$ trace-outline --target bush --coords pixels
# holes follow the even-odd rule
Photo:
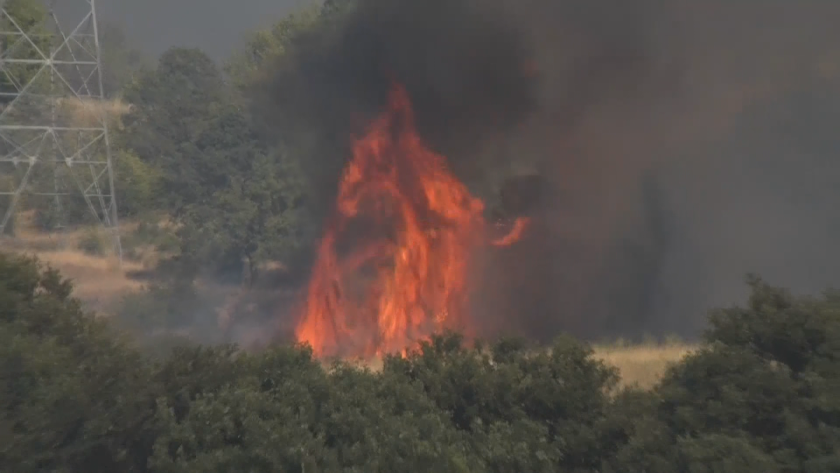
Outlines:
[[[160,170],[142,160],[134,153],[124,150],[119,150],[114,157],[116,185],[120,193],[119,197],[120,213],[124,216],[135,216],[148,211],[162,208],[162,191],[163,175]]]
[[[107,246],[100,232],[95,228],[89,228],[82,235],[78,243],[78,248],[85,254],[93,256],[101,256],[105,255]]]
[[[212,303],[202,295],[191,281],[173,280],[160,283],[154,283],[138,292],[126,294],[116,312],[116,319],[119,324],[141,335],[149,335],[157,333],[174,332],[186,329],[198,323],[202,318],[212,320],[215,324],[215,316]]]
[[[610,471],[621,471],[629,465],[636,471],[718,471],[813,472],[836,471],[840,457],[840,380],[840,298],[832,291],[819,298],[793,296],[787,291],[770,286],[752,276],[748,281],[753,291],[747,306],[715,311],[711,315],[704,348],[673,367],[652,394],[653,398],[641,424],[645,428],[632,427],[626,431],[628,440],[617,455]]]
[[[2,411],[0,461],[5,470],[19,472],[68,471],[135,471],[135,461],[141,457],[149,412],[149,402],[155,396],[147,391],[149,366],[100,321],[84,313],[78,300],[71,297],[72,285],[55,271],[43,268],[33,259],[0,254],[0,369],[4,382],[0,391],[0,407]]]
[[[126,255],[131,258],[136,259],[141,259],[144,250],[150,250],[169,254],[176,253],[179,248],[180,242],[175,234],[164,227],[159,222],[159,217],[152,214],[143,217],[135,230],[126,236],[123,240],[123,248]]]
[[[94,225],[98,224],[96,217],[92,214],[88,204],[76,189],[68,189],[69,195],[61,197],[57,200],[47,196],[39,196],[27,195],[22,201],[21,209],[29,209],[34,210],[34,223],[37,229],[47,232],[51,232],[64,228],[80,225]],[[46,188],[52,188],[51,180]],[[98,202],[93,202],[94,206],[98,207]],[[44,188],[45,184],[39,184]]]
[[[546,350],[513,338],[470,348],[455,333],[436,337],[408,356],[386,358],[382,371],[374,372],[340,362],[326,368],[303,347],[278,346],[259,353],[243,353],[234,346],[205,347],[175,342],[148,358],[126,343],[103,322],[83,312],[69,282],[31,259],[0,255],[0,369],[5,381],[0,387],[0,464],[15,472],[37,471],[143,473],[226,471],[275,472],[562,472],[579,473],[834,472],[840,465],[840,409],[838,405],[838,296],[830,292],[819,298],[796,297],[755,279],[748,307],[714,311],[703,348],[671,368],[655,390],[616,390],[616,371],[595,360],[586,344],[562,337]],[[182,288],[154,288],[129,305],[141,315],[179,311],[173,304]]]

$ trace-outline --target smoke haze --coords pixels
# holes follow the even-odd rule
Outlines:
[[[349,140],[381,106],[392,78],[404,84],[415,102],[419,130],[433,148],[447,155],[455,172],[483,197],[490,198],[502,183],[492,170],[538,173],[548,189],[532,212],[539,217],[526,243],[490,256],[482,270],[485,287],[475,311],[488,325],[542,337],[567,329],[584,336],[631,335],[644,332],[696,334],[709,307],[735,303],[745,295],[743,276],[750,271],[798,291],[817,291],[840,280],[840,251],[835,249],[840,229],[834,210],[840,202],[837,123],[840,118],[840,31],[833,27],[840,18],[840,4],[821,2],[745,1],[741,2],[484,0],[361,0],[349,18],[301,40],[295,51],[279,64],[268,89],[272,99],[264,102],[271,129],[318,129],[307,145],[314,156],[312,173],[324,211],[331,204]]]
[[[146,53],[156,56],[173,46],[194,47],[200,48],[215,59],[223,59],[242,45],[246,34],[254,29],[266,27],[284,15],[302,6],[315,3],[309,0],[240,0],[233,2],[226,0],[97,0],[96,5],[100,21],[118,24],[124,29],[130,42]],[[57,14],[69,24],[80,19],[83,11],[89,8],[86,0],[60,0],[54,1]],[[42,0],[47,4],[53,0]]]

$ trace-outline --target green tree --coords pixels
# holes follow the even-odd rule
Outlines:
[[[231,79],[232,84],[241,91],[245,91],[261,80],[266,78],[265,74],[271,70],[272,63],[288,52],[300,34],[309,30],[319,21],[319,9],[315,7],[309,7],[286,17],[275,23],[272,27],[254,32],[247,38],[244,46],[232,55],[225,67],[225,71]]]
[[[788,291],[769,286],[758,278],[750,277],[752,292],[747,306],[713,311],[704,347],[670,369],[667,375],[644,403],[628,403],[618,411],[632,408],[638,418],[636,427],[627,423],[615,430],[625,440],[613,459],[607,459],[608,471],[711,471],[823,472],[835,471],[840,463],[840,408],[835,394],[840,384],[840,316],[838,295],[830,291],[820,298],[792,296]]]
[[[211,195],[204,201],[187,206],[180,221],[184,224],[179,232],[182,240],[182,254],[193,260],[199,266],[208,261],[214,261],[214,267],[218,270],[232,272],[238,279],[242,276],[243,264],[247,272],[247,281],[255,281],[260,263],[271,260],[284,260],[293,256],[294,251],[300,248],[306,226],[306,216],[302,208],[303,182],[294,163],[284,156],[276,158],[265,155],[266,151],[256,151],[249,160],[249,170],[228,175],[228,184]]]
[[[179,350],[160,370],[160,378],[167,389],[167,397],[160,401],[159,417],[167,432],[158,438],[150,464],[154,472],[219,472],[234,471],[273,472],[334,471],[315,468],[327,464],[330,456],[321,438],[317,437],[311,425],[318,405],[315,396],[323,401],[327,380],[326,374],[308,353],[286,348],[277,349],[260,355],[237,355],[228,348],[212,350]]]
[[[130,150],[126,149],[116,149],[114,155],[115,179],[120,199],[120,214],[124,217],[132,217],[164,207],[163,185],[164,173],[158,168],[143,160]]]
[[[840,416],[836,398],[840,352],[837,348],[840,297],[831,291],[819,297],[799,297],[751,278],[753,292],[748,305],[714,312],[702,349],[672,367],[654,390],[615,390],[616,372],[594,359],[587,345],[562,337],[549,348],[534,347],[517,338],[469,348],[454,333],[437,336],[406,357],[388,357],[382,370],[374,372],[342,361],[325,367],[307,348],[286,345],[248,354],[231,345],[209,346],[186,345],[145,357],[102,320],[83,312],[69,282],[33,259],[0,254],[0,465],[11,471],[150,473],[250,471],[255,472],[531,472],[616,473],[625,471],[715,473],[720,472],[829,473],[840,467]],[[146,312],[165,312],[172,307],[148,306]]]
[[[457,429],[471,433],[471,448],[481,453],[488,471],[557,471],[558,467],[572,471],[589,471],[600,464],[602,447],[598,440],[599,425],[606,414],[609,404],[609,394],[617,380],[616,372],[592,358],[591,348],[562,337],[548,350],[535,351],[520,339],[502,340],[484,350],[480,347],[474,350],[464,348],[459,337],[451,335],[434,339],[418,352],[405,359],[391,357],[386,361],[385,372],[402,375],[424,387],[426,393],[451,419]]]
[[[3,381],[0,385],[0,463],[11,471],[28,472],[136,471],[138,456],[143,457],[152,397],[146,397],[150,372],[142,359],[102,322],[84,313],[80,302],[71,296],[73,286],[54,270],[42,269],[36,260],[0,254],[0,376]]]
[[[247,280],[253,280],[262,261],[287,257],[300,246],[306,226],[303,205],[305,184],[296,163],[289,154],[270,146],[257,133],[251,118],[234,100],[214,63],[198,50],[173,49],[163,55],[156,69],[144,72],[140,78],[126,90],[126,97],[135,107],[125,121],[124,143],[139,160],[125,163],[133,166],[131,175],[144,184],[131,187],[146,196],[159,195],[158,203],[171,213],[178,226],[182,249],[179,262],[198,271],[205,269],[242,279],[244,267]]]
[[[42,59],[49,57],[51,38],[44,27],[48,12],[43,3],[36,0],[8,0],[2,4],[4,13],[0,19],[0,30],[7,33],[0,36],[0,49],[6,59]],[[0,74],[0,92],[11,94],[19,92],[36,76],[41,69],[41,65],[20,63],[6,63]],[[0,99],[0,105],[4,106],[14,98],[9,95],[2,95]],[[24,33],[29,36],[29,41],[24,37]]]
[[[226,103],[227,92],[220,73],[212,60],[198,49],[173,48],[162,55],[156,68],[142,71],[134,82],[127,87],[124,93],[125,100],[133,105],[132,111],[123,118],[125,128],[118,138],[117,143],[134,153],[145,163],[157,169],[161,174],[162,188],[167,200],[167,208],[176,213],[186,204],[194,202],[211,193],[221,184],[214,182],[218,175],[204,176],[200,169],[205,161],[197,142],[207,129],[215,124]]]

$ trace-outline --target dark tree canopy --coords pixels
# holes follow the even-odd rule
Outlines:
[[[589,347],[568,337],[542,349],[517,338],[468,348],[458,334],[441,334],[407,357],[388,357],[382,370],[372,371],[344,363],[322,365],[306,347],[280,346],[249,354],[230,346],[200,346],[182,342],[146,356],[100,318],[84,313],[72,293],[72,284],[32,259],[0,254],[0,439],[0,463],[16,472],[205,472],[209,471],[296,472],[398,471],[411,472],[675,472],[830,472],[840,467],[840,405],[835,394],[840,380],[840,300],[834,292],[818,297],[798,297],[754,279],[749,305],[713,312],[707,339],[701,349],[674,366],[653,390],[617,389],[617,372],[595,359]]]

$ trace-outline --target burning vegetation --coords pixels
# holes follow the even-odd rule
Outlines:
[[[781,235],[777,227],[797,228],[801,218],[792,205],[766,206],[799,168],[775,144],[785,133],[749,134],[766,125],[732,128],[772,102],[767,98],[812,86],[795,61],[783,64],[759,51],[775,50],[807,62],[829,41],[828,23],[814,26],[814,18],[829,18],[834,6],[822,12],[795,10],[785,2],[763,2],[764,23],[751,21],[757,6],[731,7],[717,0],[700,8],[690,2],[545,0],[333,0],[320,22],[290,40],[253,94],[264,131],[298,156],[306,184],[306,238],[290,271],[303,285],[296,310],[277,304],[278,336],[310,344],[318,356],[365,357],[405,351],[438,330],[452,329],[481,338],[513,333],[544,343],[562,331],[587,339],[672,334],[691,336],[703,327],[703,308],[734,299],[719,280],[759,269],[785,267],[792,234],[762,248],[753,244],[765,234]],[[780,172],[778,182],[763,179],[774,159]],[[761,222],[763,230],[744,228],[729,222]],[[823,224],[814,219],[808,223],[824,235]]]
[[[445,158],[429,149],[422,141],[416,129],[410,97],[402,86],[395,83],[390,92],[387,109],[372,123],[364,136],[353,143],[352,156],[341,177],[335,211],[321,240],[301,319],[296,331],[297,340],[310,344],[318,356],[355,356],[366,357],[404,351],[436,332],[444,330],[457,330],[469,335],[471,328],[467,304],[469,289],[467,278],[471,257],[489,238],[483,215],[485,207],[450,171]],[[498,247],[513,244],[522,236],[526,221],[518,220],[509,234],[491,242]]]

